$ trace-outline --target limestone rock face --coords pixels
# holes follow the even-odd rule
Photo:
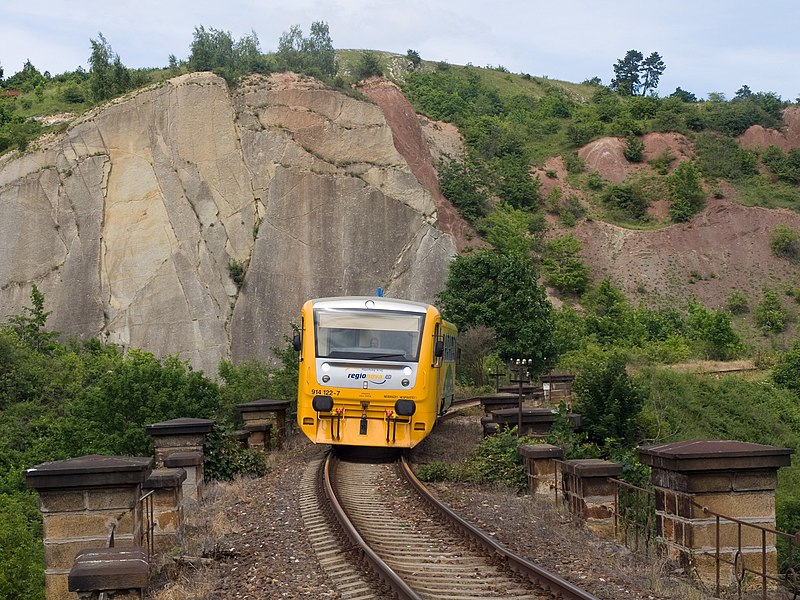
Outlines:
[[[280,346],[308,297],[374,293],[381,286],[387,295],[429,302],[444,285],[449,261],[457,253],[453,237],[437,228],[437,209],[428,190],[420,184],[395,144],[392,130],[379,106],[326,89],[314,80],[287,74],[253,77],[231,92],[223,79],[208,73],[193,73],[97,109],[73,124],[60,138],[26,155],[0,157],[0,317],[2,321],[29,305],[32,283],[44,292],[51,328],[80,337],[96,337],[163,355],[177,354],[212,376],[221,358],[272,360],[271,348]],[[240,288],[231,277],[231,264],[244,265],[245,275]]]

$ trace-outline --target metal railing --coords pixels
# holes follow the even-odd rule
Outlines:
[[[731,581],[738,598],[742,598],[745,592],[760,589],[762,599],[766,600],[775,589],[781,586],[795,599],[800,595],[800,583],[795,565],[800,566],[800,532],[794,535],[779,531],[770,527],[719,514],[685,496],[692,506],[699,509],[708,517],[713,519],[714,533],[714,549],[695,553],[713,558],[715,562],[715,592],[719,597],[724,587],[722,580],[722,569],[724,564],[731,568]],[[724,530],[735,529],[735,545],[723,545]],[[783,545],[784,564],[778,564],[779,549]],[[742,540],[749,540],[746,544]]]
[[[614,478],[608,478],[615,486],[613,513],[615,538],[634,552],[643,552],[647,558],[657,552],[657,537],[655,491],[639,487]]]
[[[124,512],[111,522],[109,529],[109,534],[107,540],[107,547],[111,548],[115,547],[115,543],[116,529],[120,519],[130,512],[133,513],[134,522],[132,534],[133,544],[139,546],[146,548],[148,557],[152,557],[154,552],[154,535],[155,525],[153,496],[154,498],[154,490],[150,490],[139,498],[135,506],[131,509]]]
[[[694,501],[691,496],[675,491],[676,503],[699,509],[713,527],[713,543],[700,550],[683,547],[688,556],[710,558],[714,561],[715,577],[715,596],[734,594],[737,598],[750,597],[755,593],[764,600],[775,597],[776,590],[780,589],[788,594],[782,597],[797,600],[800,596],[800,533],[790,534],[770,527],[720,514]],[[613,517],[615,538],[631,550],[649,557],[661,551],[666,541],[659,530],[655,491],[642,488],[614,478],[608,478],[615,486],[614,502],[609,511]],[[545,469],[546,474],[540,475],[527,471],[528,478],[550,487],[555,504],[568,508],[571,514],[583,517],[582,488],[580,478],[564,470],[565,461],[551,458],[552,468]],[[731,577],[726,580],[723,573],[726,567],[730,568]]]

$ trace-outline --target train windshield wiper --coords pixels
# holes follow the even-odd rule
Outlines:
[[[387,353],[385,354],[374,354],[369,357],[372,360],[380,360],[393,359],[406,360],[406,356],[405,353]]]

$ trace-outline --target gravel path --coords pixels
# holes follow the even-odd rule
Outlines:
[[[324,451],[299,437],[291,439],[287,450],[269,454],[272,471],[263,478],[211,486],[201,508],[188,512],[186,538],[183,556],[162,558],[160,581],[151,588],[147,600],[190,600],[338,598],[334,583],[319,565],[305,531],[301,511],[302,479],[308,465]],[[501,540],[507,547],[605,600],[620,599],[645,600],[700,600],[706,597],[672,574],[670,567],[661,561],[640,559],[615,543],[595,537],[550,502],[514,494],[507,489],[448,483],[429,486],[452,508]],[[411,461],[428,462],[434,460],[457,461],[467,454],[481,434],[477,417],[458,418],[443,422],[428,439],[415,450]]]

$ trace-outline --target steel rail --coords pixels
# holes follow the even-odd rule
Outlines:
[[[344,510],[336,495],[332,482],[335,475],[338,458],[334,457],[333,452],[329,452],[323,464],[323,484],[325,493],[330,503],[331,509],[347,537],[355,544],[374,571],[380,578],[397,596],[401,600],[424,600],[407,583],[372,550],[355,528]]]
[[[462,518],[445,505],[437,500],[427,488],[414,474],[405,456],[400,459],[401,472],[426,502],[472,540],[500,559],[511,570],[525,577],[557,597],[567,600],[599,600],[597,597],[579,588],[571,583],[507,549],[495,539],[477,527]]]

